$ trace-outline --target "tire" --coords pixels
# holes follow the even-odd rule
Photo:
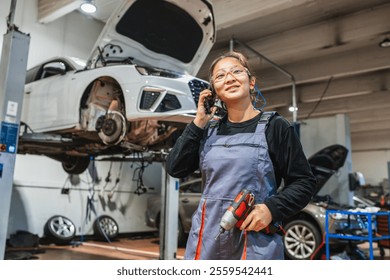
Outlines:
[[[107,215],[102,215],[96,219],[93,226],[94,232],[94,234],[97,240],[110,242],[111,241],[117,238],[119,234],[119,227],[117,223],[114,219]]]
[[[81,157],[75,156],[71,157],[72,156],[68,157],[64,160],[62,160],[62,166],[65,171],[70,174],[80,174],[82,173],[88,168],[90,161],[89,157]]]
[[[305,220],[295,220],[290,222],[284,227],[285,233],[283,239],[285,250],[285,254],[287,259],[296,260],[310,260],[312,254],[316,252],[320,245],[322,241],[321,234],[317,227],[311,223]]]
[[[44,230],[45,236],[48,240],[53,242],[58,245],[65,245],[70,243],[74,238],[76,234],[76,228],[72,221],[65,217],[60,215],[57,215],[52,217],[46,222]]]

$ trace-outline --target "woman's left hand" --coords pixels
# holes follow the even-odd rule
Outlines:
[[[256,204],[253,209],[249,214],[242,224],[240,228],[241,230],[254,231],[258,232],[259,231],[265,228],[271,223],[272,219],[272,215],[270,211],[266,205],[264,204]]]

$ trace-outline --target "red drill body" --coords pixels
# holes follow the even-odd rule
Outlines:
[[[232,203],[228,208],[224,214],[221,220],[220,225],[220,229],[218,235],[214,238],[216,239],[223,233],[227,230],[231,230],[235,226],[239,228],[253,207],[254,199],[254,194],[249,192],[247,189],[243,189],[236,197]]]

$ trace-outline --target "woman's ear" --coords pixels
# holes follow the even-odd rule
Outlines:
[[[256,78],[254,77],[252,77],[250,83],[250,89],[253,90],[255,86]]]

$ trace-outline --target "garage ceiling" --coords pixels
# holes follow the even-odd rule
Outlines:
[[[390,150],[390,48],[379,48],[379,43],[390,36],[390,0],[245,0],[213,0],[217,31],[216,43],[198,74],[199,77],[207,79],[208,66],[215,57],[229,49],[229,43],[233,37],[250,48],[250,50],[235,43],[234,48],[245,52],[249,57],[258,81],[258,85],[267,101],[266,110],[276,110],[292,121],[294,116],[287,109],[292,103],[292,80],[296,81],[297,121],[302,122],[309,118],[326,117],[341,113],[349,114],[353,151]],[[63,0],[56,1],[46,0],[39,0],[39,20],[43,23],[51,21],[78,8],[81,1]],[[95,0],[99,10],[94,19],[105,22],[111,14],[113,10],[121,1],[117,0]],[[291,74],[292,78],[284,72]]]

